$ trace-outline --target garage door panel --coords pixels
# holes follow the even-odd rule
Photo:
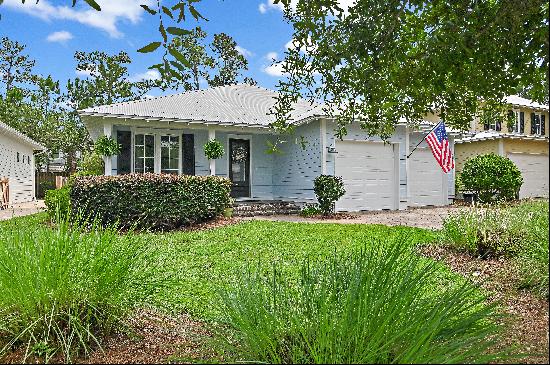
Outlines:
[[[409,200],[409,205],[414,206],[432,206],[442,205],[447,195],[446,189],[443,182],[446,177],[441,168],[437,163],[431,152],[428,148],[418,148],[411,156],[409,163],[409,182],[410,186],[409,191],[410,195]]]
[[[520,153],[511,153],[507,155],[516,165],[521,172],[524,181],[519,194],[520,198],[537,197],[548,197],[549,183],[549,163],[548,156],[543,155]]]
[[[396,179],[394,175],[394,154],[392,146],[378,143],[359,141],[342,141],[337,143],[338,154],[336,158],[336,175],[342,177],[346,191],[345,195],[337,202],[337,210],[353,211],[366,210],[395,209],[395,189]]]

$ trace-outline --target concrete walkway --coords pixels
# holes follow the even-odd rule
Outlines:
[[[16,217],[24,216],[34,214],[45,210],[45,205],[43,200],[38,200],[32,202],[17,204],[15,204],[4,210],[0,210],[0,221],[10,219]]]
[[[416,208],[406,210],[396,211],[378,211],[355,213],[351,213],[350,216],[342,219],[330,219],[306,218],[296,215],[258,216],[243,219],[250,219],[278,221],[317,223],[360,224],[382,224],[392,226],[401,225],[415,227],[437,229],[441,229],[443,220],[446,217],[452,212],[456,212],[469,208],[462,206],[448,206],[444,207]]]

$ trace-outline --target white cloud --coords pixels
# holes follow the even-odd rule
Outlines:
[[[277,52],[270,52],[266,54],[265,58],[270,61],[276,60],[278,59],[278,55]]]
[[[243,47],[237,45],[236,48],[237,51],[242,55],[246,57],[252,57],[254,54],[250,51],[246,49]]]
[[[136,25],[140,21],[144,10],[138,5],[143,4],[151,4],[152,0],[97,0],[102,10],[99,12],[84,4],[76,7],[71,7],[64,5],[53,5],[47,0],[41,0],[37,3],[34,1],[27,1],[23,4],[20,0],[4,0],[3,6],[13,10],[23,12],[46,21],[63,20],[75,21],[88,26],[100,29],[108,33],[111,37],[118,38],[122,37],[123,33],[118,28],[119,21],[126,21]]]
[[[76,72],[75,72],[77,76],[86,77],[88,77],[92,75],[92,73],[88,70],[76,70]]]
[[[286,75],[287,74],[283,72],[283,64],[278,61],[279,57],[278,58],[278,53],[274,52],[270,52],[266,54],[264,58],[271,63],[270,65],[262,67],[262,72],[263,72],[271,76],[277,77],[281,77]]]
[[[70,32],[66,31],[58,31],[52,33],[48,35],[46,39],[48,42],[52,42],[65,43],[69,40],[73,39],[74,38],[72,34]]]
[[[129,81],[134,82],[149,80],[158,80],[162,77],[161,76],[158,70],[149,70],[145,72],[133,75],[134,76],[129,77]]]
[[[283,70],[283,65],[280,63],[275,63],[269,66],[263,67],[262,71],[270,76],[279,77],[285,76],[286,74]]]
[[[284,10],[284,6],[282,4],[278,3],[279,4],[274,4],[274,0],[269,0],[264,3],[260,3],[259,8],[260,13],[264,14],[269,11],[272,10],[277,10],[282,11]]]

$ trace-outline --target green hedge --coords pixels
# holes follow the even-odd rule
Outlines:
[[[122,228],[136,227],[137,228],[170,230],[189,224],[204,221],[219,215],[229,206],[230,200],[231,181],[225,178],[213,176],[199,176],[156,174],[132,174],[116,176],[83,176],[75,178],[71,191],[71,209],[72,215],[98,219],[104,225],[116,223]]]

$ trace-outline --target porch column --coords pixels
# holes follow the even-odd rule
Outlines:
[[[105,175],[108,176],[112,175],[112,157],[103,157],[104,161],[105,169]],[[103,127],[104,127],[104,131],[103,132],[106,137],[111,137],[112,135],[112,123],[110,122],[105,121]]]
[[[210,166],[210,175],[215,176],[216,174],[215,169],[216,171],[216,166],[215,168],[216,163],[215,159],[211,159],[209,160]],[[211,140],[215,139],[215,129],[211,127],[209,127],[208,132],[208,139]]]
[[[321,161],[321,173],[324,175],[328,174],[327,173],[327,146],[326,141],[327,137],[326,134],[326,119],[322,118],[320,121],[320,129]]]

